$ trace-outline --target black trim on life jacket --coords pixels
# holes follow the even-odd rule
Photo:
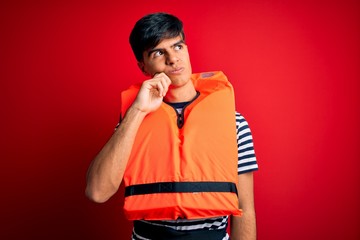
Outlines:
[[[187,102],[186,102],[181,111],[181,113],[179,113],[173,103],[168,102],[164,101],[164,103],[165,103],[172,107],[175,111],[177,115],[177,125],[180,130],[183,127],[184,123],[184,114],[185,108],[189,105],[195,100],[199,97],[200,93],[201,92],[196,91],[196,95],[191,101]]]
[[[125,197],[136,195],[152,194],[159,193],[189,193],[212,192],[228,192],[237,193],[237,188],[235,183],[229,182],[156,182],[158,183],[138,184],[125,187]]]

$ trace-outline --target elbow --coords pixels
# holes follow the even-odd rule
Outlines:
[[[91,190],[91,189],[87,187],[85,191],[85,194],[88,199],[96,203],[102,203],[106,202],[107,198],[106,200],[98,191]]]
[[[89,186],[87,186],[85,190],[85,194],[87,198],[96,203],[103,203],[107,201],[113,194],[107,194],[101,191],[95,189]]]

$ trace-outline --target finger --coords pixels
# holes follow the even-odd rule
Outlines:
[[[160,81],[157,82],[156,85],[159,95],[159,97],[161,97],[165,96],[166,93],[164,95],[165,90],[161,80],[160,78]]]
[[[171,82],[171,81],[167,75],[166,74],[162,74],[160,80],[163,87],[163,96],[165,96],[169,88],[169,86]]]
[[[152,77],[153,78],[154,78],[158,75],[162,73],[163,72],[157,72],[153,74]]]
[[[161,79],[159,78],[154,78],[156,79],[152,79],[148,81],[147,80],[148,88],[153,93],[155,93],[156,90],[156,94],[157,93],[159,97],[163,97],[162,96],[164,89],[164,88],[161,83]]]
[[[157,72],[153,75],[153,79],[151,79],[155,82],[159,81],[160,85],[161,83],[162,88],[158,87],[159,92],[159,96],[164,97],[166,94],[168,90],[168,86],[170,85],[171,81],[167,75],[165,73],[161,72]]]
[[[151,94],[155,94],[155,92],[157,96],[162,97],[162,94],[163,88],[160,82],[160,79],[158,78],[154,78],[156,79],[152,79],[144,81],[143,86],[151,92]]]

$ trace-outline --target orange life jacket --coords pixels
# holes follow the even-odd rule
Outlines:
[[[193,74],[191,79],[200,95],[183,110],[183,126],[178,126],[178,114],[174,108],[163,102],[159,109],[147,115],[140,126],[132,150],[124,175],[125,193],[124,211],[128,219],[166,220],[182,218],[191,219],[230,215],[240,216],[242,211],[238,208],[237,187],[237,151],[234,96],[232,86],[222,72]],[[121,111],[123,116],[135,98],[140,86],[133,86],[122,93],[122,104]]]

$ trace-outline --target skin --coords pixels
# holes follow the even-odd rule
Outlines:
[[[192,70],[187,46],[184,42],[181,36],[179,36],[174,38],[162,40],[159,44],[152,49],[147,50],[143,54],[143,61],[138,63],[139,68],[143,71],[145,75],[158,77],[167,77],[171,80],[171,84],[166,95],[164,95],[164,99],[168,102],[178,102],[189,101],[197,94],[191,80],[190,81]]]
[[[152,78],[144,81],[134,102],[130,107],[122,120],[121,124],[91,163],[87,175],[87,184],[85,193],[90,200],[101,203],[106,201],[117,192],[122,181],[124,173],[138,129],[145,116],[159,108],[163,100],[170,102],[183,102],[192,100],[196,96],[196,91],[190,78],[192,73],[191,65],[187,46],[180,35],[174,38],[164,39],[155,47],[144,52],[142,61],[137,64],[145,75]],[[234,239],[248,240],[256,238],[256,228],[253,195],[253,182],[252,173],[239,175],[239,198],[240,206],[244,211],[244,216],[241,218],[232,218],[232,223],[231,238]]]
[[[243,214],[241,217],[237,217],[231,216],[231,240],[256,240],[256,218],[254,202],[253,179],[253,175],[252,171],[247,173],[241,174],[238,177],[238,183],[239,189],[238,193],[239,203],[239,208],[243,210]]]

